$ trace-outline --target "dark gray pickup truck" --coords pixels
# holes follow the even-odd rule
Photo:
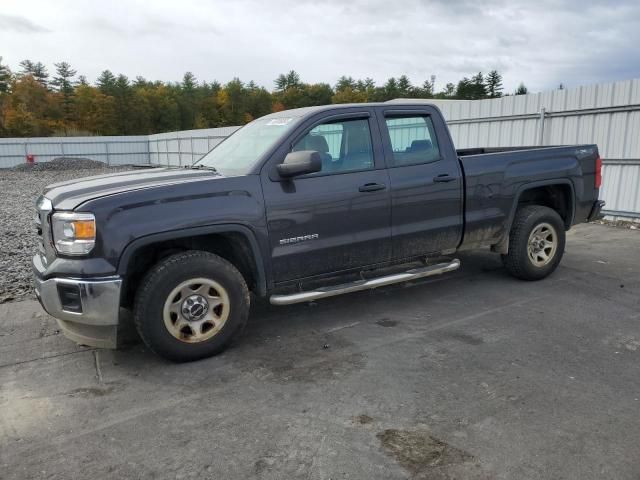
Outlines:
[[[188,361],[219,353],[239,335],[248,319],[251,292],[278,305],[312,301],[326,297],[449,272],[461,264],[453,256],[457,250],[490,247],[502,256],[507,272],[523,280],[539,280],[554,272],[564,252],[566,231],[574,224],[598,218],[604,202],[597,200],[601,179],[601,163],[596,145],[526,148],[481,148],[456,151],[441,112],[429,103],[407,102],[324,106],[279,112],[260,118],[243,127],[190,167],[130,171],[49,185],[38,200],[36,221],[41,240],[33,262],[37,297],[68,337],[82,344],[115,348],[122,309],[130,309],[141,337],[154,352],[175,361]]]

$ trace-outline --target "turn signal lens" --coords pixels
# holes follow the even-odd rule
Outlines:
[[[73,227],[75,234],[75,239],[93,240],[95,239],[96,229],[94,220],[78,220],[69,222]]]

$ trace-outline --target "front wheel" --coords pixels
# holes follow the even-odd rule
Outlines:
[[[565,246],[565,232],[563,220],[556,211],[544,206],[533,205],[520,208],[516,213],[510,234],[508,254],[502,256],[503,263],[510,274],[524,280],[538,280],[546,277],[556,269],[563,255]]]
[[[217,354],[230,345],[243,329],[247,321],[249,310],[249,292],[244,278],[231,263],[212,253],[200,251],[188,251],[170,256],[157,264],[145,276],[137,293],[134,308],[134,320],[139,333],[146,345],[157,354],[174,361],[191,361]]]

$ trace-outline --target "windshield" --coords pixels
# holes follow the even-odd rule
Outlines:
[[[228,176],[248,174],[265,153],[294,126],[298,119],[297,117],[277,117],[273,118],[257,119],[238,130],[194,164],[194,166],[213,167],[222,174]]]

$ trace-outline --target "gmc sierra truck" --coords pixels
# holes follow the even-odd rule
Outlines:
[[[234,133],[193,165],[122,172],[49,185],[37,202],[36,222],[41,241],[33,260],[36,294],[45,310],[58,319],[61,330],[73,341],[92,346],[116,348],[119,318],[129,309],[141,338],[157,354],[175,361],[190,361],[219,353],[241,333],[249,315],[250,293],[279,305],[307,302],[337,295],[450,272],[460,267],[454,255],[459,250],[489,247],[502,257],[506,271],[522,280],[540,280],[555,270],[564,254],[566,230],[575,224],[599,218],[603,202],[597,199],[601,182],[601,163],[596,145],[520,148],[476,148],[456,151],[442,114],[436,107],[420,100],[381,103],[321,106],[278,112],[255,120]]]

